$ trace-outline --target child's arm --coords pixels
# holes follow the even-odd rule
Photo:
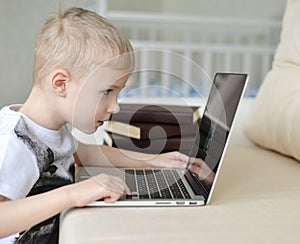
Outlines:
[[[188,156],[178,152],[173,152],[154,155],[155,154],[147,154],[130,151],[102,145],[88,145],[79,143],[77,154],[75,154],[76,163],[79,165],[93,166],[122,167],[146,168],[153,167],[177,168],[181,169],[185,169],[189,158]]]
[[[5,201],[5,197],[0,196],[0,238],[25,230],[59,213],[65,209],[73,207],[81,207],[86,205],[89,203],[99,199],[103,199],[107,202],[112,202],[117,201],[124,193],[129,194],[131,193],[125,183],[120,178],[103,174],[101,174],[88,180],[83,181],[79,183],[66,186],[44,193],[18,200],[11,201],[9,200]]]

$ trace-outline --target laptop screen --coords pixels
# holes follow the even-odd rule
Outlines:
[[[202,159],[205,164],[198,165],[199,174],[198,172],[197,176],[201,183],[202,182],[205,188],[206,194],[208,196],[215,178],[216,173],[220,164],[220,161],[226,145],[227,140],[237,108],[245,86],[247,75],[245,74],[217,73],[216,75],[209,95],[207,101],[202,118],[199,121],[199,132],[193,149],[190,155],[191,161],[190,163],[194,163],[194,168],[197,166],[197,162],[194,158]],[[191,172],[187,172],[188,180],[191,179]]]

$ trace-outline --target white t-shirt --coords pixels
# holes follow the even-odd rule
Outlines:
[[[76,150],[76,143],[66,127],[64,126],[59,130],[50,130],[40,126],[21,113],[17,112],[21,105],[11,105],[0,109],[0,195],[12,200],[23,198],[27,196],[42,193],[74,182],[74,161],[73,154]],[[35,243],[49,243],[49,239],[55,243],[53,235],[58,229],[58,215],[53,218],[44,222],[38,227],[34,227],[20,234],[12,236],[8,238],[0,239],[0,244],[5,243],[10,243],[9,239],[14,243],[23,243],[27,242],[34,237]]]

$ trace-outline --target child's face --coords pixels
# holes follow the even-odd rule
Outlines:
[[[77,89],[77,97],[73,104],[73,115],[72,122],[73,126],[85,133],[90,134],[94,133],[100,125],[102,127],[103,122],[109,119],[111,115],[119,111],[119,106],[117,102],[117,95],[126,84],[129,75],[127,71],[121,70],[115,70],[111,68],[107,67],[101,67],[84,81],[80,83],[82,84]]]

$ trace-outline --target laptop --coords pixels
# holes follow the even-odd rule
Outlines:
[[[117,176],[124,180],[131,190],[131,195],[124,196],[115,203],[107,203],[102,200],[93,202],[88,206],[201,206],[209,204],[220,170],[228,143],[237,109],[246,87],[247,79],[247,74],[231,73],[217,73],[214,78],[210,92],[201,118],[198,122],[198,130],[195,136],[195,142],[192,147],[189,154],[190,159],[185,170],[161,168],[150,169],[132,168],[114,168],[92,167],[81,167],[76,176],[76,181],[84,180],[101,173]]]

